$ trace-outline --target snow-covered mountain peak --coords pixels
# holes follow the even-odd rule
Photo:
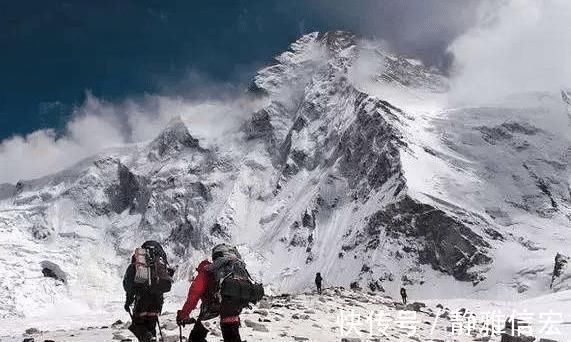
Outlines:
[[[42,313],[64,300],[78,302],[83,309],[104,310],[105,299],[120,296],[120,276],[133,247],[150,238],[163,242],[179,269],[178,279],[182,281],[215,242],[227,241],[238,245],[255,275],[274,291],[299,291],[312,284],[315,273],[321,271],[329,284],[366,288],[375,291],[396,292],[403,284],[425,297],[454,296],[530,296],[548,291],[554,255],[564,249],[569,240],[570,197],[569,141],[540,120],[547,114],[560,118],[561,103],[545,99],[482,107],[446,108],[438,102],[445,96],[448,80],[415,60],[387,53],[380,45],[341,31],[304,35],[255,76],[249,92],[257,103],[245,119],[230,127],[223,127],[215,139],[207,139],[209,130],[201,128],[201,121],[176,116],[153,141],[108,150],[53,176],[0,187],[0,259],[5,277],[0,283],[7,290],[0,294],[0,316],[33,316],[26,303],[36,299]],[[65,286],[42,276],[42,265],[54,265],[66,275]]]
[[[180,116],[178,116],[171,120],[165,129],[160,133],[158,137],[153,140],[150,145],[149,158],[152,160],[160,160],[169,157],[175,157],[181,150],[186,148],[195,149],[200,149],[199,141],[191,135],[186,125]]]

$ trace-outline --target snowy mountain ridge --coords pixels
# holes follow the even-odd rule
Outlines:
[[[257,108],[227,140],[213,142],[200,137],[184,117],[174,119],[154,141],[117,148],[87,159],[69,169],[44,178],[0,186],[0,263],[4,276],[0,283],[0,318],[47,315],[62,303],[69,303],[77,313],[109,310],[123,297],[119,279],[133,248],[148,238],[164,242],[175,264],[179,264],[178,278],[182,284],[198,260],[217,242],[228,241],[238,245],[255,275],[273,291],[299,291],[312,284],[314,273],[320,271],[330,285],[350,286],[393,293],[404,284],[425,297],[476,296],[522,298],[549,292],[554,255],[559,252],[569,255],[571,208],[569,157],[571,149],[565,103],[558,94],[524,94],[486,107],[446,108],[447,79],[413,60],[388,54],[378,46],[345,31],[306,34],[276,59],[275,64],[259,71],[248,91]],[[43,276],[45,268],[66,276],[58,279]],[[558,290],[569,289],[569,283],[562,283]]]

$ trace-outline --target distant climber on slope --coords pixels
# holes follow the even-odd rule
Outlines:
[[[248,307],[250,303],[256,303],[264,296],[262,284],[253,283],[244,263],[236,248],[225,244],[221,244],[214,247],[212,251],[212,263],[206,259],[200,263],[197,269],[198,274],[191,283],[186,301],[182,309],[177,312],[177,324],[183,326],[192,322],[189,317],[191,311],[195,309],[199,300],[201,300],[200,312],[188,339],[189,342],[205,342],[208,331],[201,322],[220,316],[221,318],[220,324],[223,340],[227,342],[241,342],[239,331],[240,323],[240,314],[243,308]]]
[[[402,298],[403,304],[406,305],[407,303],[407,293],[405,288],[403,286],[400,290],[400,294]]]
[[[131,316],[132,322],[129,329],[137,338],[141,342],[145,342],[156,341],[156,328],[163,304],[163,294],[170,291],[172,284],[172,277],[175,271],[169,267],[166,254],[160,244],[155,241],[147,241],[140,248],[136,248],[134,254],[131,258],[131,262],[126,271],[123,280],[123,286],[126,293],[126,297],[124,308]],[[135,305],[131,314],[131,304]]]
[[[315,282],[317,289],[318,294],[321,294],[322,292],[322,283],[323,279],[320,272],[318,272],[316,273]]]

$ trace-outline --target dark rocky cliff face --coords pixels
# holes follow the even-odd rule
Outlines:
[[[144,213],[151,195],[151,191],[148,186],[150,181],[144,177],[133,174],[125,165],[118,163],[117,177],[118,182],[109,187],[106,192],[107,192],[111,209],[116,213],[121,213],[128,208],[131,214],[136,213]]]
[[[475,233],[463,223],[447,214],[443,211],[432,206],[420,203],[405,195],[403,199],[374,214],[369,220],[366,230],[371,248],[377,245],[383,234],[389,238],[404,244],[408,252],[416,254],[421,264],[429,264],[435,269],[453,276],[459,280],[477,283],[483,279],[483,275],[470,270],[472,267],[491,263],[492,259],[485,254],[490,246],[482,237]]]
[[[397,196],[405,186],[399,152],[399,147],[402,143],[395,128],[387,121],[387,117],[395,116],[400,111],[390,104],[360,93],[355,102],[355,120],[347,130],[342,135],[338,144],[336,156],[338,158],[340,172],[347,179],[355,197],[366,201],[371,192],[378,190],[392,178],[395,178],[395,185],[389,191],[393,191],[392,196]]]

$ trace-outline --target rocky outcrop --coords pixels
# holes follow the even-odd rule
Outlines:
[[[568,268],[569,257],[558,252],[555,257],[554,264],[554,268],[551,281],[550,288],[554,290],[554,291],[558,291],[569,288],[571,284],[564,284],[571,279],[571,274]]]
[[[509,140],[514,138],[514,135],[520,134],[529,136],[538,134],[541,130],[527,122],[509,121],[493,127],[483,126],[477,128],[481,133],[484,140],[491,144],[496,144],[496,142],[504,140]]]
[[[121,213],[128,208],[130,213],[141,213],[145,212],[148,203],[151,195],[151,192],[148,186],[150,182],[144,177],[133,174],[128,167],[118,162],[117,177],[117,182],[109,187],[106,191],[109,199],[109,203],[112,209],[116,213]]]
[[[493,260],[485,254],[490,245],[479,235],[463,223],[447,214],[443,211],[430,205],[421,203],[407,196],[400,201],[387,207],[370,217],[365,231],[369,239],[369,248],[377,248],[382,234],[391,239],[403,241],[405,238],[408,252],[417,254],[420,263],[430,265],[435,269],[454,276],[458,280],[476,283],[484,279],[484,275],[470,270],[474,266],[489,264]]]
[[[170,122],[169,124],[149,146],[150,150],[148,157],[152,160],[159,160],[162,158],[176,154],[186,148],[199,149],[199,141],[191,135],[185,124],[179,116]]]
[[[562,99],[565,104],[566,104],[567,108],[567,113],[570,120],[571,120],[571,92],[562,90],[561,93]]]
[[[400,143],[397,132],[393,126],[389,124],[386,117],[398,112],[397,108],[387,103],[362,94],[357,99],[355,104],[356,118],[349,129],[344,132],[338,145],[337,156],[341,173],[348,181],[350,186],[354,191],[355,198],[366,199],[371,192],[378,190],[392,178],[394,178],[393,196],[398,195],[405,186],[400,159],[400,153],[398,147]]]
[[[435,92],[445,92],[448,88],[447,81],[435,69],[428,73],[425,66],[420,61],[406,58],[399,56],[392,56],[386,55],[384,59],[384,63],[385,63],[382,74],[378,76],[387,83],[396,83],[402,86],[407,87],[429,89]]]
[[[47,277],[52,278],[65,284],[67,281],[68,277],[67,273],[62,270],[59,265],[56,264],[50,261],[45,260],[47,261],[42,261],[40,265],[42,269],[42,273],[44,277]]]
[[[271,123],[269,114],[267,110],[263,109],[262,110],[255,112],[252,116],[243,126],[243,130],[245,134],[245,138],[248,140],[260,139],[264,140],[267,144],[273,144],[273,127]]]

